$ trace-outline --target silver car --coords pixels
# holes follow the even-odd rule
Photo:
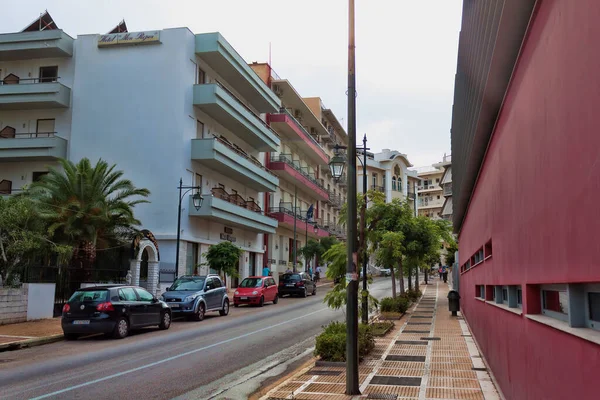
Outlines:
[[[166,302],[170,307],[174,317],[183,315],[198,321],[203,320],[206,312],[218,311],[221,316],[226,316],[229,312],[230,301],[228,297],[226,288],[218,275],[210,274],[206,276],[188,275],[179,277],[162,295],[160,299]]]

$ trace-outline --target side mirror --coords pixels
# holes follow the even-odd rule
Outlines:
[[[167,287],[166,290],[167,292],[170,291],[170,287]]]
[[[159,302],[158,298],[154,297],[153,296],[152,303],[156,303]]]

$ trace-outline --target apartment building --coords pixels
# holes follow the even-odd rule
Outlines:
[[[408,159],[406,154],[403,154],[395,150],[383,149],[380,153],[367,152],[366,156],[367,172],[367,190],[374,190],[384,194],[386,202],[390,202],[394,199],[400,199],[408,202],[412,208],[416,210],[415,197],[415,190],[420,179],[407,169],[413,166]],[[364,155],[363,150],[357,148],[357,188],[359,193],[363,193],[363,169]]]
[[[276,276],[289,268],[304,269],[308,268],[307,262],[300,256],[299,251],[309,240],[334,235],[341,239],[345,238],[345,231],[339,223],[339,212],[346,197],[344,180],[333,182],[329,170],[329,161],[332,154],[332,143],[343,143],[347,136],[331,111],[324,108],[319,98],[303,98],[288,80],[279,78],[267,63],[252,63],[251,67],[281,100],[281,108],[275,112],[268,113],[266,119],[270,127],[279,135],[281,142],[278,148],[267,155],[267,167],[279,177],[279,186],[275,192],[266,194],[265,204],[268,204],[269,215],[279,222],[275,233],[265,234],[266,262]],[[314,265],[314,259],[308,262]],[[328,121],[334,121],[331,126]]]
[[[440,163],[433,165],[437,167],[443,168],[444,172],[441,179],[440,184],[443,192],[444,202],[442,208],[441,214],[441,218],[452,222],[452,168],[451,155],[444,154],[443,159]]]
[[[281,179],[265,166],[265,155],[280,150],[281,139],[266,122],[265,115],[280,112],[281,101],[219,33],[195,34],[186,28],[133,32],[81,35],[74,39],[59,29],[49,15],[45,15],[22,32],[0,35],[0,175],[2,193],[14,193],[36,179],[61,156],[77,162],[85,156],[94,162],[101,158],[123,170],[136,185],[151,190],[150,203],[136,206],[136,215],[159,241],[161,270],[173,270],[175,262],[177,229],[178,182],[182,177],[184,185],[200,186],[204,201],[199,209],[194,208],[189,191],[183,202],[178,274],[192,273],[210,245],[226,240],[233,242],[244,250],[239,262],[240,278],[257,273],[262,266],[265,249],[264,234],[275,234],[279,221],[268,213],[264,193],[276,193]],[[228,280],[228,284],[235,286],[238,282]]]
[[[442,210],[445,199],[443,194],[443,190],[441,186],[442,178],[444,174],[444,168],[438,164],[434,164],[431,166],[418,169],[418,175],[421,180],[421,182],[418,188],[418,215],[422,216],[426,216],[432,219],[440,219],[442,215]]]
[[[599,54],[592,51],[600,36],[600,2],[594,0],[566,1],[484,1],[463,1],[463,16],[459,43],[452,123],[452,152],[453,218],[455,231],[459,234],[459,250],[461,311],[505,398],[510,399],[596,399],[600,336],[600,265],[596,232],[600,224],[596,202],[600,193],[599,131],[598,108],[600,100]]]

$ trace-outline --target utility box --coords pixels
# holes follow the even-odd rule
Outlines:
[[[448,297],[449,305],[449,311],[451,311],[453,316],[457,316],[457,312],[460,311],[460,296],[458,291],[452,290],[448,293],[447,299]]]

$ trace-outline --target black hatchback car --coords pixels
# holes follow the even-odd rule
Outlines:
[[[158,325],[160,329],[169,329],[172,318],[171,310],[166,303],[158,299],[153,295],[141,287],[120,285],[106,285],[84,288],[77,290],[63,307],[61,324],[65,338],[70,341],[77,338],[82,334],[102,333],[118,338],[125,338],[131,329],[149,326]]]
[[[280,276],[278,291],[279,293],[279,297],[283,297],[285,295],[298,295],[305,297],[309,294],[315,295],[317,288],[315,282],[311,278],[308,273],[302,272],[298,272],[296,273],[286,273]]]

